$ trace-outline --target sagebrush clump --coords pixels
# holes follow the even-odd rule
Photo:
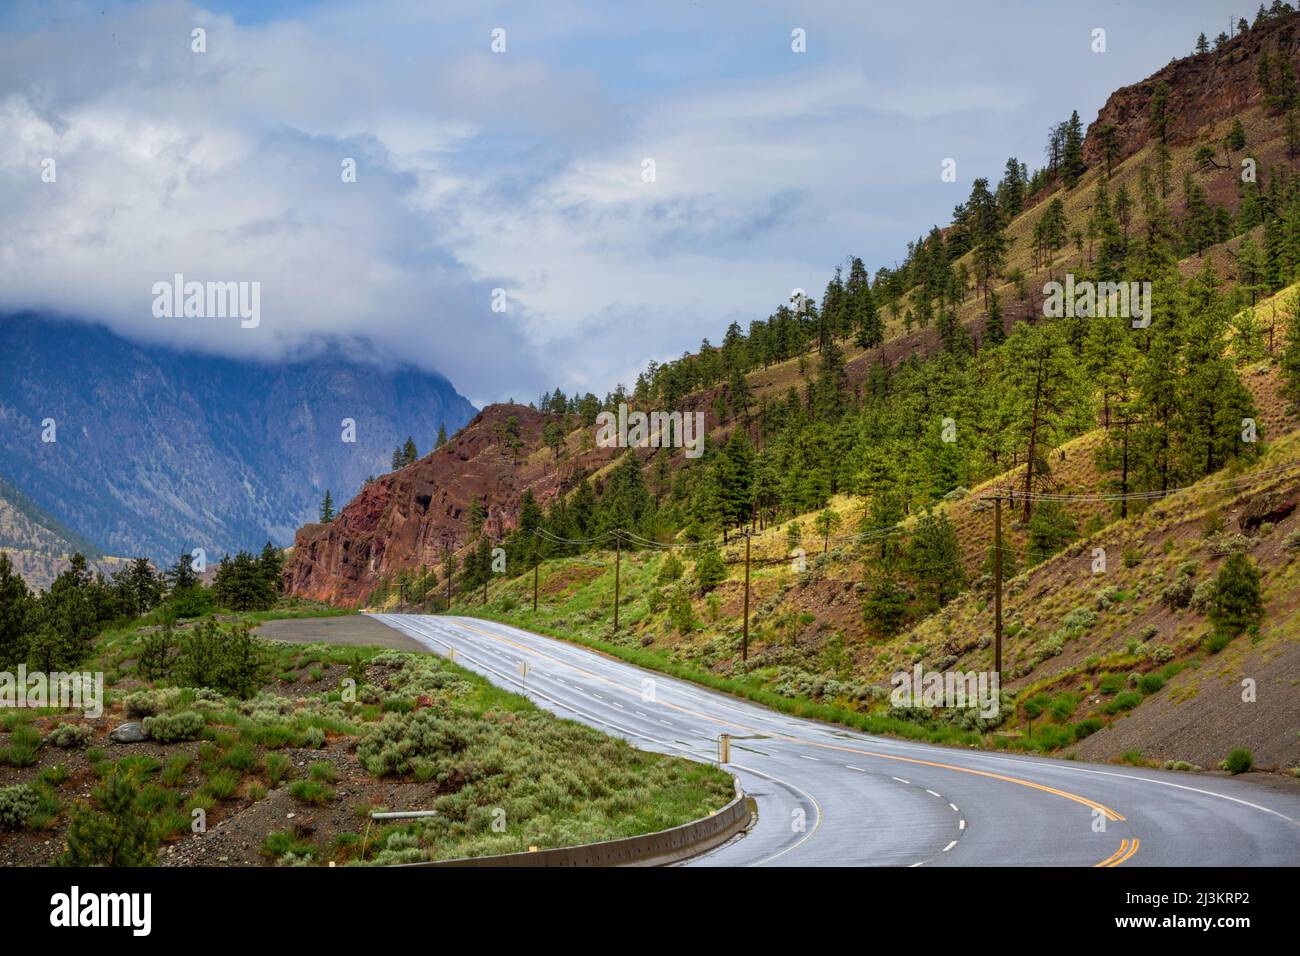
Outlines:
[[[24,784],[0,788],[0,828],[14,830],[22,828],[33,813],[38,809],[40,801],[38,794],[31,786]]]
[[[192,740],[197,739],[202,732],[206,722],[202,714],[194,711],[180,711],[145,718],[143,723],[146,733],[154,740],[163,743]]]

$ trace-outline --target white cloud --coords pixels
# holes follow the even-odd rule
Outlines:
[[[897,9],[857,3],[594,4],[565,0],[544,4],[394,3],[293,5],[287,15],[240,3],[238,20],[188,3],[19,5],[0,27],[0,214],[11,227],[0,233],[0,309],[44,308],[104,321],[131,335],[234,354],[274,357],[331,336],[440,370],[476,401],[529,396],[552,385],[602,392],[645,366],[767,314],[797,286],[819,293],[836,262],[857,253],[873,268],[901,257],[906,241],[943,222],[977,175],[998,176],[1009,153],[1034,165],[1047,126],[1077,105],[1086,121],[1109,91],[1159,66],[1171,52],[1142,32],[1143,24],[1168,21],[1170,11],[1115,4],[1095,11],[1111,28],[1113,56],[1088,59],[1090,17],[1022,2],[994,16],[959,3],[913,3]],[[259,280],[263,288],[263,324],[254,331],[216,320],[156,320],[150,312],[150,286],[176,272],[198,279]],[[939,161],[958,158],[959,184],[939,183]],[[789,52],[789,29],[808,29],[809,54]],[[490,29],[508,29],[508,54],[488,52]],[[491,289],[509,289],[511,312],[490,312]],[[190,52],[190,29],[207,29],[207,54]],[[358,183],[340,182],[342,158],[358,160]],[[40,182],[40,162],[58,161],[58,183]],[[657,183],[640,181],[645,157],[656,160]],[[1198,18],[1222,0],[1189,0]]]

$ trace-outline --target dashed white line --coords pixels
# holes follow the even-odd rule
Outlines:
[[[892,777],[892,779],[898,782],[902,783],[906,785],[910,785],[910,782],[902,778]]]
[[[934,791],[927,788],[926,791],[929,794],[938,798],[941,798],[942,795]]]
[[[820,762],[818,758],[814,757],[804,754],[799,754],[804,759],[810,760],[816,762]]]
[[[644,718],[646,718],[648,715],[642,712],[636,711],[638,712],[635,712],[637,716]]]
[[[966,826],[966,821],[962,818],[959,822],[959,830],[964,830]]]
[[[846,769],[848,769],[860,772],[869,772],[862,768],[851,765],[844,765]]]
[[[953,840],[944,848],[942,852],[947,852],[953,848],[956,845],[957,841]]]
[[[953,803],[950,802],[949,807],[955,812],[959,812],[959,808]]]

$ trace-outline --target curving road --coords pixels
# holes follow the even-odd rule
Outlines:
[[[748,833],[689,865],[865,865],[1292,866],[1300,864],[1300,788],[1266,786],[1242,780],[951,748],[869,735],[787,715],[622,662],[585,648],[493,622],[465,617],[379,614],[372,617],[500,685],[525,693],[539,706],[626,739],[643,749],[716,761],[718,734],[732,734],[731,770],[759,804],[758,824]],[[521,663],[529,668],[521,688]]]

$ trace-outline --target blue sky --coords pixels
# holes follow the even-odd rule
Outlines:
[[[476,402],[533,396],[549,386],[604,392],[645,365],[719,338],[728,323],[765,316],[797,286],[820,292],[837,262],[860,254],[871,269],[898,260],[908,240],[945,221],[978,175],[996,179],[1009,154],[1037,166],[1048,127],[1075,109],[1090,123],[1110,91],[1143,78],[1250,8],[1214,0],[1139,3],[776,2],[618,3],[304,2],[19,3],[0,10],[0,213],[25,227],[0,235],[0,308],[41,307],[107,323],[127,335],[224,353],[279,358],[329,337],[363,353],[436,367]],[[264,320],[256,331],[213,320],[161,321],[151,316],[149,288],[177,272],[198,280],[261,281]],[[958,183],[941,183],[938,168],[945,157],[957,159]],[[342,159],[357,159],[357,183],[340,182]],[[41,163],[56,159],[57,182],[41,182]],[[195,27],[207,30],[205,53],[190,50]],[[795,28],[806,31],[807,53],[790,50]],[[495,28],[506,30],[505,53],[489,49]],[[1106,53],[1089,49],[1097,27],[1106,30]],[[492,312],[493,289],[505,289],[507,311]],[[641,179],[645,159],[655,160],[655,182]]]

